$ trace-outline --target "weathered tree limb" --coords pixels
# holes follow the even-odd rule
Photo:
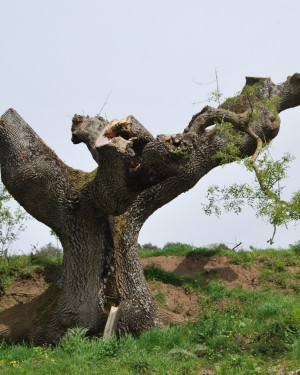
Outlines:
[[[278,113],[279,113],[287,109],[295,107],[299,105],[300,101],[300,73],[296,73],[291,76],[289,76],[285,82],[281,84],[277,85],[271,84],[271,94],[276,95],[282,99],[278,107]]]
[[[0,148],[1,176],[4,183],[8,190],[21,205],[33,216],[55,230],[60,226],[64,226],[64,218],[61,213],[69,208],[72,191],[72,180],[80,181],[85,179],[85,173],[71,168],[64,164],[56,155],[37,135],[15,110],[10,109],[2,115],[0,122]]]
[[[244,115],[237,114],[229,110],[220,108],[214,108],[206,105],[202,111],[194,116],[193,117],[189,125],[185,130],[185,133],[194,132],[198,134],[198,135],[202,135],[207,127],[212,126],[210,125],[215,125],[217,121],[221,121],[230,122],[238,130],[242,130],[246,129],[249,123],[249,119]]]
[[[230,108],[226,101],[218,109],[207,106],[199,113],[194,116],[183,134],[171,135],[161,135],[154,139],[151,134],[146,131],[144,127],[130,116],[120,121],[114,121],[107,125],[98,132],[93,132],[95,146],[91,147],[91,142],[88,138],[90,132],[89,127],[80,125],[81,141],[85,142],[97,161],[100,162],[99,156],[103,145],[113,145],[117,147],[116,153],[122,153],[122,164],[127,159],[127,167],[128,174],[123,181],[136,193],[146,188],[161,182],[173,176],[177,176],[182,173],[188,162],[189,158],[197,148],[201,154],[206,156],[206,163],[213,167],[217,166],[217,163],[212,162],[211,157],[222,147],[226,144],[226,139],[219,136],[216,127],[206,130],[206,129],[221,120],[232,123],[235,129],[244,132],[246,142],[240,142],[241,156],[249,156],[255,151],[256,145],[247,131],[250,121],[252,109],[248,99],[244,98],[235,108]],[[278,113],[283,110],[300,104],[299,74],[295,74],[280,85],[276,85],[268,78],[255,78],[247,77],[246,81],[247,85],[259,84],[260,88],[257,93],[257,99],[269,99],[276,95],[281,99],[278,109]],[[280,119],[272,113],[268,113],[262,106],[258,121],[251,125],[254,131],[264,142],[268,142],[278,134]],[[80,117],[80,123],[93,123],[94,119]],[[140,145],[137,153],[134,147],[134,142]],[[73,133],[76,137],[77,130],[73,126]],[[132,123],[137,125],[134,131]]]

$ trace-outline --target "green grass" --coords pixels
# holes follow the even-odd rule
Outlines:
[[[158,290],[154,297],[156,300],[160,305],[164,305],[166,302],[166,295],[168,295],[160,290]]]
[[[161,256],[171,256],[169,255],[178,256],[186,256],[190,255],[199,254],[210,256],[222,253],[223,248],[220,246],[210,248],[200,247],[196,247],[191,245],[178,243],[173,245],[168,246],[162,249],[158,249],[152,252],[144,250],[139,250],[139,256],[142,258]]]
[[[71,329],[56,347],[36,347],[27,344],[13,345],[2,343],[0,347],[0,372],[7,374],[109,374],[132,375],[152,373],[156,375],[191,374],[199,374],[206,369],[210,369],[217,375],[237,374],[242,375],[254,374],[261,375],[279,373],[287,374],[299,368],[300,352],[300,314],[299,283],[300,274],[298,269],[292,273],[287,267],[299,267],[299,255],[292,248],[288,250],[269,250],[263,251],[255,249],[250,252],[233,252],[224,248],[202,249],[191,249],[191,245],[178,245],[173,249],[156,250],[155,254],[184,255],[199,253],[206,255],[227,255],[233,264],[239,264],[244,267],[259,264],[262,270],[261,277],[262,289],[250,290],[237,289],[227,290],[220,280],[205,281],[205,274],[194,277],[180,277],[153,265],[145,268],[144,272],[148,281],[155,280],[197,292],[202,312],[197,321],[184,326],[175,326],[145,332],[137,339],[127,335],[105,339],[97,338],[90,339],[85,337],[86,330],[79,328]],[[61,259],[43,259],[32,257],[11,259],[8,270],[11,277],[23,275],[61,263]],[[158,302],[164,305],[166,294],[159,290],[155,296]]]
[[[2,344],[0,348],[0,371],[9,374],[129,374],[145,374],[150,371],[157,375],[176,374],[198,374],[203,369],[214,369],[217,374],[274,374],[271,369],[277,364],[281,366],[283,357],[286,370],[295,370],[299,364],[300,344],[299,332],[300,326],[300,306],[293,299],[277,294],[266,299],[266,295],[260,295],[260,293],[237,290],[232,293],[232,299],[225,298],[227,303],[222,307],[214,303],[207,305],[204,312],[197,322],[184,326],[168,327],[164,329],[145,332],[137,340],[127,334],[118,339],[114,337],[106,339],[97,338],[89,339],[85,338],[86,330],[78,328],[69,331],[57,347],[35,347],[28,345],[10,345]]]
[[[249,291],[240,289],[228,290],[217,280],[206,283],[200,275],[196,278],[181,277],[161,269],[153,265],[145,268],[144,272],[147,280],[156,280],[178,286],[191,288],[192,290],[201,292],[199,300],[204,312],[199,318],[199,322],[193,325],[194,345],[201,345],[208,349],[201,352],[204,367],[213,368],[217,374],[274,374],[274,366],[278,365],[278,371],[282,369],[282,358],[285,358],[286,371],[298,368],[300,356],[300,323],[299,284],[295,282],[300,279],[299,270],[292,274],[287,267],[300,267],[299,248],[291,246],[288,250],[281,249],[277,250],[270,249],[266,250],[239,251],[237,252],[219,247],[215,247],[211,249],[196,248],[186,245],[178,245],[174,248],[169,248],[158,250],[153,253],[145,252],[144,256],[175,255],[187,256],[197,253],[208,256],[228,256],[231,264],[238,264],[246,268],[250,265],[262,265],[262,272],[261,276],[262,286],[261,290]],[[181,354],[188,359],[193,357],[193,346],[181,349],[190,352]],[[289,287],[292,293],[286,293]]]

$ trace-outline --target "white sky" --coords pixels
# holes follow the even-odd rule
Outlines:
[[[231,96],[242,88],[245,76],[270,76],[275,83],[284,81],[287,76],[300,71],[299,24],[300,0],[227,0],[202,1],[198,0],[113,0],[109,1],[95,0],[0,0],[0,44],[1,48],[0,69],[0,114],[12,106],[69,166],[87,171],[94,169],[96,165],[85,146],[71,144],[71,120],[74,113],[94,115],[98,113],[111,89],[112,93],[102,113],[110,120],[132,114],[155,135],[182,132],[194,113],[199,112],[206,103],[193,106],[192,103],[207,99],[208,93],[215,90],[215,85],[199,86],[192,81],[207,82],[214,80],[214,69],[218,71],[220,87],[225,96]],[[147,221],[140,235],[140,243],[150,242],[161,246],[170,241],[191,243],[197,246],[223,242],[232,247],[242,241],[244,249],[251,245],[265,248],[272,233],[272,227],[258,219],[250,209],[243,215],[224,214],[220,219],[205,216],[201,209],[207,187],[212,184],[226,184],[246,181],[247,175],[238,166],[232,165],[215,169],[199,182],[197,186],[158,211]],[[299,123],[300,107],[281,114],[282,128],[272,147],[275,158],[288,150],[298,158],[289,172],[290,177],[287,181],[289,191],[297,190],[300,184],[299,173]],[[48,228],[32,220],[14,248],[30,251],[30,244],[44,245],[51,240]],[[299,227],[290,226],[288,230],[284,228],[277,232],[275,247],[284,247],[299,240]]]

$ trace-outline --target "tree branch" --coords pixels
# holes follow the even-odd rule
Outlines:
[[[73,189],[72,182],[75,180],[79,181],[85,179],[85,173],[71,168],[64,164],[56,155],[37,135],[15,110],[10,109],[3,114],[0,120],[0,151],[1,173],[2,180],[8,190],[19,203],[35,218],[49,226],[57,232],[59,232],[59,227],[64,224],[63,212],[65,213],[71,202]]]
[[[202,111],[193,116],[191,122],[190,120],[189,126],[183,131],[186,133],[191,132],[199,134],[197,135],[202,135],[207,127],[216,124],[217,121],[223,121],[232,123],[236,129],[242,131],[246,129],[249,123],[249,119],[244,115],[237,114],[233,112],[226,109],[218,108],[214,108],[206,105]]]
[[[174,136],[161,135],[157,138],[157,142],[167,143],[180,149],[182,142],[187,142],[189,152],[192,157],[188,160],[178,176],[171,177],[142,193],[132,206],[141,224],[156,210],[173,199],[177,196],[193,187],[201,177],[221,163],[212,158],[228,141],[218,134],[217,128],[206,129],[220,120],[232,123],[235,129],[244,132],[244,142],[237,142],[242,157],[252,156],[254,165],[263,143],[268,142],[278,134],[280,123],[279,117],[260,106],[256,121],[249,126],[253,109],[248,97],[244,97],[234,108],[226,102],[217,109],[207,106],[199,113],[194,116],[182,135],[178,134]],[[288,78],[286,83],[277,86],[273,84],[269,78],[259,78],[247,77],[246,84],[250,86],[257,84],[261,87],[257,94],[257,99],[266,98],[270,99],[277,94],[281,100],[278,112],[291,106],[300,105],[300,97],[297,91],[300,74],[295,74],[292,78]],[[158,157],[162,165],[163,159],[159,153]],[[147,147],[154,146],[151,142]],[[155,147],[153,147],[153,156],[155,153]]]

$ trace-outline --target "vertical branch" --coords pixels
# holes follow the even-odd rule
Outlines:
[[[219,83],[217,69],[215,68],[216,83],[217,87],[216,94],[217,92],[217,100],[220,107],[221,104],[220,98],[221,96],[219,88]]]
[[[270,243],[270,245],[273,245],[274,241],[275,234],[276,234],[277,227],[274,223],[273,226],[274,229],[272,237],[266,242]]]
[[[245,132],[251,137],[256,140],[257,144],[256,150],[255,151],[250,160],[250,164],[251,164],[254,170],[260,186],[262,190],[267,197],[272,199],[276,201],[277,202],[281,202],[284,204],[288,204],[284,201],[281,201],[279,196],[270,190],[265,184],[262,178],[261,177],[260,170],[257,164],[256,165],[256,161],[262,149],[262,147],[263,143],[261,139],[253,130],[249,125]]]
[[[112,92],[112,89],[111,89],[106,98],[98,114],[96,115],[99,116],[100,116],[102,111],[105,106],[106,104],[107,106],[107,101],[109,98]]]

